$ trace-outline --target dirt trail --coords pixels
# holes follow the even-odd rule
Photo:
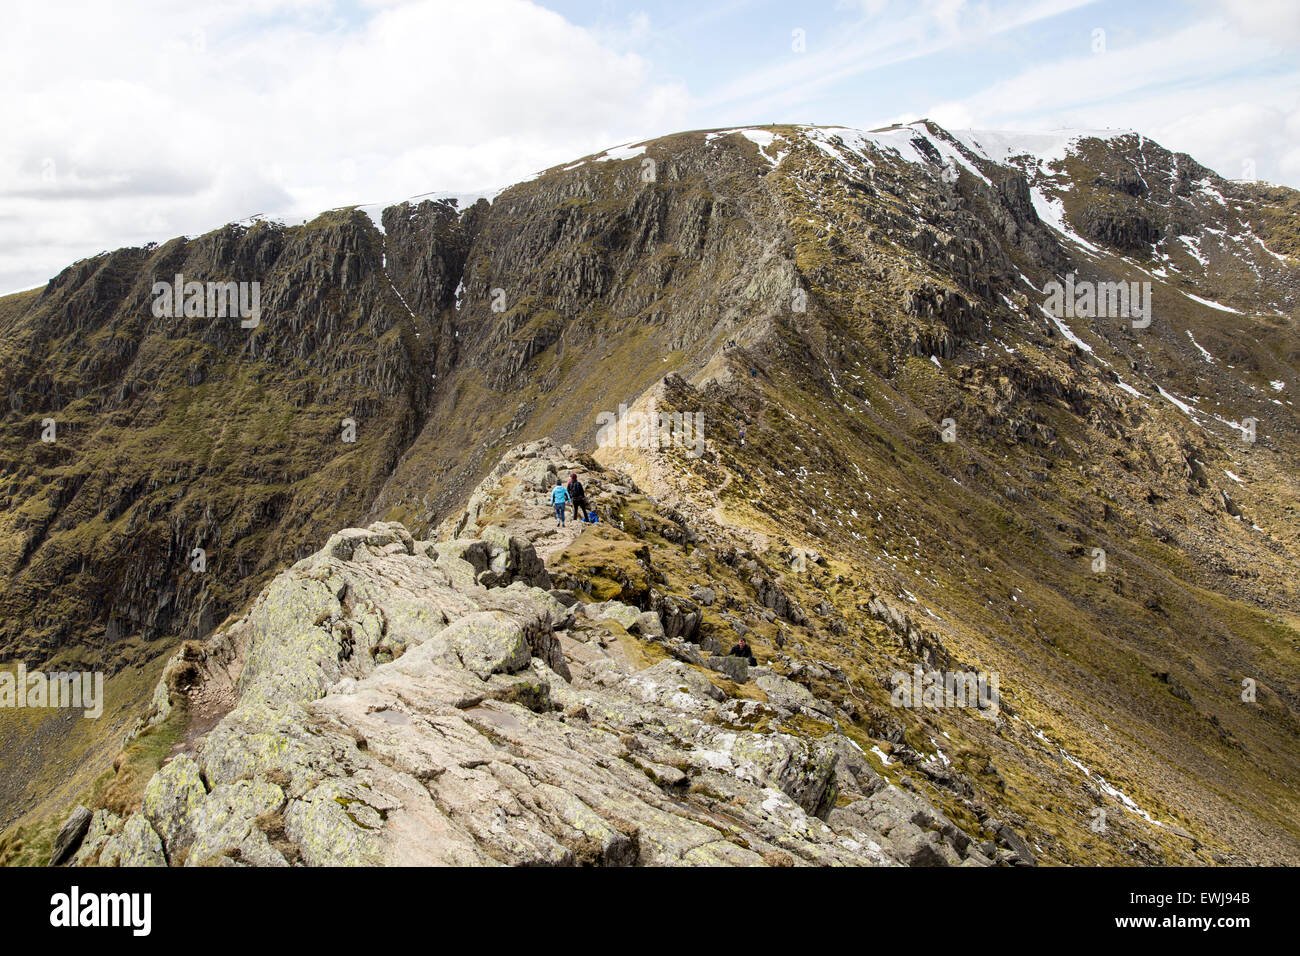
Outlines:
[[[525,513],[526,517],[515,517],[498,523],[509,532],[527,538],[534,546],[537,553],[548,565],[551,556],[561,551],[576,539],[588,525],[572,516],[572,505],[566,505],[566,520],[564,526],[557,526],[554,510],[548,499],[532,494],[517,496],[519,508]]]
[[[545,526],[533,540],[535,551],[549,567],[551,557],[565,548],[582,533],[583,529],[591,526],[578,520],[574,520],[570,517],[562,527],[556,527],[553,519],[545,522]]]
[[[733,473],[728,470],[723,481],[717,488],[707,492],[716,503],[705,512],[718,527],[748,541],[755,552],[763,553],[769,549],[769,538],[764,532],[738,527],[728,522],[722,512],[723,507],[722,496],[733,480]]]
[[[733,475],[729,470],[726,474],[722,483],[719,487],[711,491],[710,494],[715,502],[714,506],[708,509],[708,513],[716,523],[722,526],[726,526],[725,520],[720,513],[723,506],[721,501],[722,495],[732,482]]]

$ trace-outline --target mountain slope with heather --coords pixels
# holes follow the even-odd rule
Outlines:
[[[875,132],[789,126],[676,134],[555,168],[466,208],[438,199],[330,213],[300,228],[263,222],[77,263],[42,290],[0,299],[0,346],[10,405],[0,425],[6,483],[0,646],[11,661],[143,673],[179,640],[221,639],[272,577],[347,525],[400,520],[419,541],[456,516],[510,448],[544,436],[588,450],[654,504],[644,510],[621,504],[616,523],[539,549],[581,602],[614,599],[660,614],[701,587],[725,592],[719,611],[701,610],[703,634],[723,646],[745,631],[763,664],[832,707],[831,718],[781,732],[853,739],[875,772],[910,787],[977,843],[1006,826],[1049,862],[1294,862],[1300,855],[1296,825],[1298,644],[1295,371],[1299,354],[1296,194],[1278,187],[1231,182],[1135,133],[1051,134],[951,133],[924,122]],[[41,803],[59,733],[31,749],[28,727],[0,724],[0,745],[27,769],[5,777],[6,819],[53,820],[68,810],[70,775],[122,819],[139,787],[92,776],[108,768],[115,747],[91,740],[77,769],[58,768],[59,801]],[[261,280],[264,321],[250,331],[229,320],[152,318],[151,283],[179,272],[199,281]],[[890,675],[914,666],[999,673],[1003,708],[995,721],[958,711],[890,707]],[[600,413],[657,406],[704,415],[705,450],[595,447]],[[1042,307],[1049,283],[1150,283],[1149,316],[1053,314]],[[208,570],[190,570],[194,547],[208,550]],[[58,422],[56,442],[39,441],[44,418]],[[356,422],[356,443],[340,440],[342,419]]]

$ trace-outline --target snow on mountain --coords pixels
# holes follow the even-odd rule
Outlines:
[[[490,203],[508,187],[504,186],[497,188],[480,191],[462,192],[433,192],[416,195],[400,201],[362,204],[356,207],[361,211],[367,214],[381,233],[385,231],[382,222],[382,211],[392,206],[402,204],[408,205],[425,201],[437,201],[452,200],[461,212],[469,208],[480,199],[485,199]]]
[[[1091,138],[1106,140],[1129,135],[1141,136],[1134,131],[1123,129],[1066,129],[1046,132],[967,129],[952,132],[953,137],[969,150],[994,162],[1005,165],[1014,157],[1029,156],[1040,165],[1047,165],[1064,159],[1081,140]]]

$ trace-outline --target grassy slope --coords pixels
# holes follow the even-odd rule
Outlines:
[[[6,790],[3,802],[17,813],[14,825],[0,835],[0,865],[44,865],[48,862],[51,840],[64,819],[78,803],[98,804],[105,778],[125,736],[133,726],[161,676],[165,659],[158,657],[144,664],[124,669],[104,680],[104,712],[94,720],[78,712],[0,708],[0,749],[9,756],[0,785]],[[165,731],[142,740],[134,751],[141,756],[140,772],[134,776],[141,786],[171,748],[172,740]],[[13,673],[12,664],[4,669]]]

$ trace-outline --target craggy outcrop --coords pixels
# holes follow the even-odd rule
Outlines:
[[[141,806],[124,821],[102,811],[77,823],[86,834],[75,863],[136,865],[581,864],[594,865],[987,864],[992,861],[936,809],[878,778],[847,739],[833,734],[818,740],[750,729],[777,706],[727,696],[700,667],[669,659],[640,668],[592,605],[575,615],[541,587],[462,573],[458,566],[500,534],[442,545],[412,539],[399,524],[381,524],[337,533],[324,549],[277,576],[244,615],[213,640],[241,649],[231,710],[148,781]],[[197,688],[158,705],[144,724],[159,722]],[[537,560],[530,543],[513,540],[524,567]],[[784,679],[767,675],[775,701]]]

